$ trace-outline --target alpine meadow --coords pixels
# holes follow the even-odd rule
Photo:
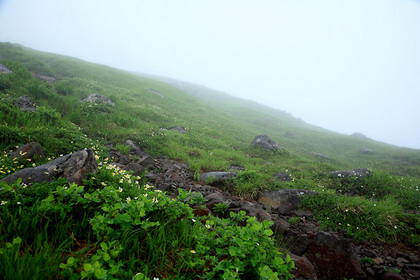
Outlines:
[[[379,142],[359,133],[344,135],[308,124],[288,113],[191,83],[128,72],[70,57],[37,51],[20,45],[2,42],[0,50],[0,279],[329,279],[389,279],[386,275],[395,274],[402,279],[418,279],[420,251],[420,151]],[[303,269],[308,263],[311,268],[309,272]]]

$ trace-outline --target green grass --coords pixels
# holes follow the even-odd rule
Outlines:
[[[228,171],[232,164],[246,169],[222,187],[242,197],[252,199],[263,189],[301,188],[319,191],[319,195],[304,200],[301,207],[311,211],[325,228],[342,229],[356,239],[375,239],[419,245],[420,236],[419,220],[414,211],[420,211],[420,151],[386,144],[367,139],[357,139],[307,124],[287,113],[198,86],[185,83],[181,88],[174,87],[171,80],[156,80],[72,58],[40,52],[8,43],[0,43],[1,61],[14,72],[0,75],[0,149],[3,153],[0,158],[0,178],[35,163],[7,157],[5,153],[33,140],[41,145],[47,158],[43,163],[62,154],[93,147],[101,159],[106,157],[105,145],[112,144],[125,154],[128,148],[122,144],[127,138],[139,142],[144,149],[153,155],[163,155],[188,163],[197,180],[204,171]],[[208,224],[193,217],[191,207],[144,187],[142,179],[129,179],[115,170],[103,168],[85,182],[82,189],[61,181],[23,188],[19,183],[2,187],[0,251],[0,277],[16,275],[16,279],[37,278],[64,278],[68,279],[114,277],[197,279],[252,276],[271,277],[277,272],[286,275],[291,263],[266,263],[263,257],[256,270],[251,270],[247,261],[260,254],[259,249],[236,239],[235,245],[228,234],[244,230],[228,220],[212,218]],[[325,176],[325,172],[362,167],[371,168],[371,176],[357,180],[343,181]],[[249,145],[257,134],[267,134],[282,147],[282,151],[270,152]],[[13,105],[16,98],[28,94],[38,106],[35,113],[25,113]],[[268,249],[272,242],[267,226],[255,226],[241,234],[260,234]],[[93,93],[108,96],[116,105],[78,102]],[[210,240],[224,244],[223,251],[206,253],[204,249]],[[147,211],[148,219],[137,221],[133,212],[138,202]],[[33,78],[31,72],[56,77],[54,85]],[[288,172],[291,182],[279,182],[271,177],[278,172]],[[170,130],[158,134],[160,128],[169,129],[180,125],[186,130],[183,134]],[[371,155],[359,154],[361,146],[376,151]],[[308,154],[312,152],[325,154],[329,159],[320,159]],[[57,263],[45,260],[50,255],[56,255]],[[286,131],[293,131],[296,137],[285,136]],[[206,225],[213,227],[211,240]],[[273,251],[268,259],[280,258]],[[233,258],[239,256],[242,262],[236,264]],[[153,93],[149,89],[160,92],[164,98]],[[159,204],[151,201],[156,194]]]

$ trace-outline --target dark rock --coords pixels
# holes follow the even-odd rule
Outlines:
[[[200,181],[209,183],[211,185],[219,184],[231,179],[235,177],[238,174],[235,172],[209,172],[200,175]]]
[[[291,177],[285,172],[278,172],[273,175],[273,178],[278,179],[280,181],[291,181]]]
[[[231,165],[229,168],[230,171],[234,172],[245,171],[246,169],[245,167],[237,165]]]
[[[110,104],[112,106],[116,105],[115,104],[115,103],[111,101],[108,97],[100,95],[96,93],[93,93],[86,98],[82,100],[79,101],[82,102],[101,102]]]
[[[34,112],[36,111],[36,107],[35,106],[32,102],[29,96],[21,96],[17,98],[17,107],[21,108],[24,112],[30,111],[28,112]]]
[[[185,129],[179,126],[176,126],[176,127],[169,129],[173,131],[178,131],[180,133],[184,133],[185,131]]]
[[[295,265],[295,269],[292,271],[294,278],[295,279],[316,280],[318,279],[314,266],[310,263],[306,257],[301,257],[290,253],[290,257],[294,260]]]
[[[273,213],[278,213],[282,215],[290,215],[294,211],[298,209],[298,206],[302,199],[302,195],[314,195],[318,193],[306,190],[290,189],[283,189],[278,191],[268,190],[263,191],[258,198],[258,202],[266,207],[271,208]]]
[[[374,154],[374,151],[370,149],[363,147],[359,149],[359,152],[363,154]]]
[[[275,219],[273,226],[272,224],[271,228],[275,235],[281,235],[288,231],[290,228],[290,223],[282,219],[277,219],[276,221]]]
[[[22,183],[28,184],[33,183],[41,183],[47,181],[51,181],[59,177],[67,178],[70,183],[82,184],[82,180],[86,178],[87,173],[97,173],[97,163],[95,158],[93,149],[89,149],[87,150],[83,150],[60,157],[46,164],[31,168],[26,168],[15,173],[0,180],[9,183],[17,181],[18,178],[22,178]]]
[[[31,143],[20,146],[16,151],[9,153],[8,152],[8,156],[14,158],[18,158],[29,159],[34,162],[45,159],[45,156],[41,148],[38,143],[34,142],[31,142]]]
[[[331,177],[342,178],[356,177],[358,178],[367,176],[370,174],[370,170],[366,168],[358,168],[358,169],[339,171],[329,172],[325,173]]]
[[[258,145],[267,150],[271,151],[276,150],[280,150],[281,148],[277,143],[272,140],[266,135],[257,135],[252,142],[251,145],[254,145],[252,146]]]
[[[4,65],[5,64],[0,64],[0,73],[3,73],[8,74],[13,72]]]
[[[235,208],[233,209],[229,208],[228,211],[231,212],[239,213],[241,211],[245,211],[248,216],[252,217],[256,217],[258,221],[262,222],[260,221],[266,220],[271,221],[271,217],[260,205],[254,204],[248,201],[241,201],[240,203],[239,201],[240,207],[241,208]]]
[[[115,149],[111,149],[109,152],[109,156],[115,164],[116,163],[123,165],[127,165],[130,162],[126,155],[124,155],[120,152]]]
[[[122,167],[122,169],[129,171],[132,171],[132,173],[134,176],[138,176],[142,175],[145,170],[145,168],[141,165],[137,163],[133,162],[131,162],[127,165]]]
[[[403,266],[404,268],[404,264],[406,264],[410,262],[404,258],[400,258],[402,257],[398,258],[397,258],[396,262],[397,266],[402,268]]]
[[[389,272],[384,273],[382,277],[381,276],[381,280],[404,280],[404,278],[399,274],[395,272],[387,271]]]
[[[139,156],[143,155],[143,150],[140,145],[132,140],[128,139],[127,139],[124,144],[130,147],[130,149],[129,153],[135,155]]]
[[[306,253],[306,257],[314,266],[317,270],[319,279],[335,279],[352,278],[356,280],[359,279],[368,279],[361,267],[360,260],[349,241],[345,239],[341,239],[335,235],[325,232],[318,232],[310,244]]]

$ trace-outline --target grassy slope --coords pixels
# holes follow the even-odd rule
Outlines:
[[[402,209],[420,210],[420,197],[418,187],[420,183],[420,150],[402,148],[368,139],[359,139],[336,133],[308,124],[284,112],[195,85],[164,79],[155,79],[139,76],[102,65],[93,64],[74,58],[45,53],[6,43],[0,43],[0,53],[5,64],[13,70],[12,74],[0,75],[0,92],[2,98],[29,95],[40,106],[35,114],[25,114],[2,100],[0,116],[0,149],[6,151],[32,140],[38,141],[45,150],[47,156],[53,157],[93,145],[99,154],[104,144],[118,144],[129,138],[140,142],[150,153],[167,156],[187,162],[196,175],[207,171],[228,170],[230,165],[242,165],[247,169],[229,184],[230,190],[245,197],[253,197],[260,188],[307,188],[323,192],[319,199],[305,201],[304,206],[315,213],[317,219],[325,226],[334,229],[340,228],[342,224],[352,224],[345,228],[355,238],[381,239],[419,244],[420,232],[418,217],[402,213]],[[345,192],[354,185],[323,177],[325,171],[365,167],[373,169],[373,177],[357,183],[364,186],[357,197],[348,198],[335,192]],[[267,134],[285,149],[276,153],[265,152],[249,145],[257,134]],[[104,104],[78,102],[94,92],[107,96],[115,103],[114,107]],[[295,179],[291,182],[281,183],[271,179],[274,172],[287,171]],[[12,160],[2,157],[1,177],[18,167]],[[53,76],[58,80],[53,85],[34,79],[28,71],[38,74]],[[95,188],[104,183],[119,189],[118,179],[105,179],[101,182],[90,179]],[[158,128],[169,128],[182,125],[187,131],[183,134],[173,131],[157,134]],[[357,152],[362,146],[376,151],[374,155],[364,155]],[[323,153],[330,158],[322,161],[308,154],[312,152]],[[295,134],[295,138],[285,137],[285,132],[290,130]],[[164,98],[152,93],[150,89],[158,91]],[[402,177],[395,175],[410,175]]]

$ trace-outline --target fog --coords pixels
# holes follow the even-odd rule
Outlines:
[[[360,132],[373,139],[401,146],[420,149],[420,1],[406,0],[354,0],[350,1],[300,0],[287,1],[275,0],[154,0],[147,1],[30,0],[0,0],[0,42],[8,41],[36,49],[70,56],[127,70],[169,77],[202,85],[289,112],[309,123],[345,134]]]

